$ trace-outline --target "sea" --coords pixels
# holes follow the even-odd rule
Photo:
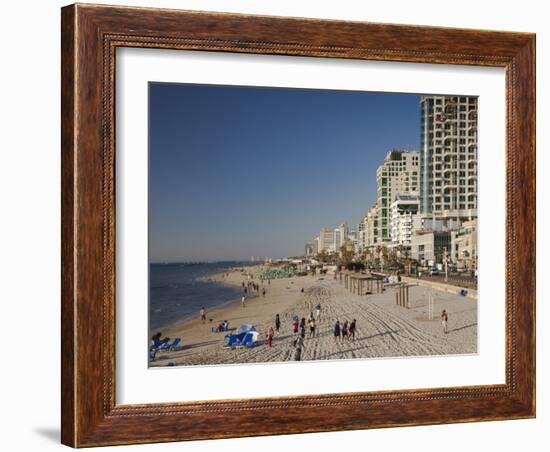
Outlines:
[[[241,288],[213,281],[208,280],[209,276],[237,267],[246,267],[252,263],[230,261],[228,262],[198,263],[150,263],[149,286],[149,326],[151,331],[156,330],[179,321],[198,317],[200,308],[204,306],[206,310],[226,304],[231,301],[240,298],[242,292]]]

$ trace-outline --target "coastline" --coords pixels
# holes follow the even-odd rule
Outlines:
[[[411,310],[396,306],[394,292],[391,288],[384,293],[362,296],[349,293],[332,275],[316,276],[297,276],[260,283],[259,275],[263,265],[245,267],[244,271],[254,274],[253,281],[260,284],[260,293],[248,297],[245,308],[241,306],[240,299],[235,299],[206,311],[206,323],[201,322],[198,311],[195,317],[184,321],[177,321],[161,330],[164,336],[181,338],[182,347],[178,350],[162,353],[149,365],[153,367],[172,365],[198,365],[288,361],[293,359],[291,317],[294,313],[301,317],[308,317],[317,303],[321,303],[322,310],[315,337],[306,336],[302,360],[312,360],[463,354],[477,353],[477,301],[442,292],[437,293],[437,314],[434,320],[427,320],[427,289],[420,286],[411,286]],[[253,324],[260,334],[258,344],[250,349],[234,349],[224,348],[224,336],[241,324]],[[357,333],[355,342],[336,342],[332,333],[335,320],[348,321],[357,318]],[[210,275],[211,280],[240,287],[247,277],[237,269]],[[281,317],[281,332],[274,337],[273,348],[265,345],[265,333],[268,327],[273,326],[276,313]],[[449,334],[443,333],[438,315],[445,308],[449,314]],[[230,331],[217,333],[210,330],[224,320],[228,320]],[[266,289],[265,298],[261,292],[262,288]]]
[[[184,268],[195,267],[204,267],[205,264],[196,265],[192,263],[152,264],[153,269],[157,267],[154,279],[152,273],[150,277],[150,284],[155,286],[156,294],[151,287],[149,297],[149,314],[148,329],[150,337],[157,331],[171,328],[178,324],[192,320],[196,315],[202,304],[208,309],[220,308],[224,307],[240,298],[240,288],[235,284],[226,283],[221,276],[227,269],[242,268],[236,261],[232,267],[224,267],[225,262],[217,263],[206,263],[206,266],[217,266],[218,268],[205,268],[197,272],[187,272]],[[177,269],[166,272],[162,269],[171,267]]]

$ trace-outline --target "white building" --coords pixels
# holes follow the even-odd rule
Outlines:
[[[414,225],[414,230],[431,231],[452,231],[460,229],[465,222],[471,221],[477,218],[477,209],[468,209],[466,210],[457,210],[426,213],[419,213],[413,217]]]
[[[390,233],[392,246],[402,246],[406,248],[410,248],[413,231],[419,229],[420,225],[418,221],[419,197],[414,194],[401,194],[396,196],[395,201],[390,205],[391,221],[391,229]]]
[[[332,253],[336,251],[335,233],[334,229],[322,228],[319,235],[318,240],[318,253],[324,252],[328,253]]]
[[[432,266],[442,263],[449,252],[451,247],[451,232],[447,231],[433,231],[429,232],[418,232],[413,235],[411,241],[411,257],[414,259],[419,261],[421,265]]]
[[[365,251],[366,247],[365,229],[366,225],[366,214],[361,220],[357,226],[357,253],[362,253]]]
[[[452,262],[456,263],[458,269],[461,270],[475,271],[477,267],[477,220],[471,220],[463,223],[461,228],[451,233],[451,250],[450,257]]]
[[[420,212],[427,213],[460,210],[477,209],[477,114],[478,106],[477,97],[457,96],[421,96],[421,138],[420,161]]]
[[[334,229],[334,243],[335,251],[339,251],[340,249],[348,239],[349,234],[349,230],[348,226],[346,222],[342,222],[338,227]]]
[[[370,208],[367,214],[363,219],[364,227],[364,248],[367,249],[375,247],[379,244],[379,217],[378,212],[379,210],[377,205]]]
[[[378,242],[390,242],[390,205],[395,199],[397,195],[410,193],[415,194],[419,191],[419,153],[415,151],[397,150],[392,150],[386,156],[382,165],[377,168],[376,176],[377,180],[377,194],[378,220],[378,232],[377,236]]]

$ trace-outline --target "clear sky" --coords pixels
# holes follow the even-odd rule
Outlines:
[[[353,230],[376,198],[375,171],[391,148],[418,149],[420,138],[420,108],[418,95],[321,90],[151,83],[149,89],[150,184],[149,211],[150,261],[155,262],[234,260],[270,257],[274,258],[303,254],[305,243],[313,239],[322,227],[334,227],[346,220]]]

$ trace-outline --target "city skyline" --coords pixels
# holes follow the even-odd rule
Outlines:
[[[376,199],[376,169],[392,148],[418,150],[420,139],[420,95],[323,90],[168,84],[150,83],[150,174],[149,225],[151,262],[181,262],[261,259],[265,256],[276,258],[302,254],[304,239],[313,235],[322,226],[333,227],[346,221],[353,230]]]

